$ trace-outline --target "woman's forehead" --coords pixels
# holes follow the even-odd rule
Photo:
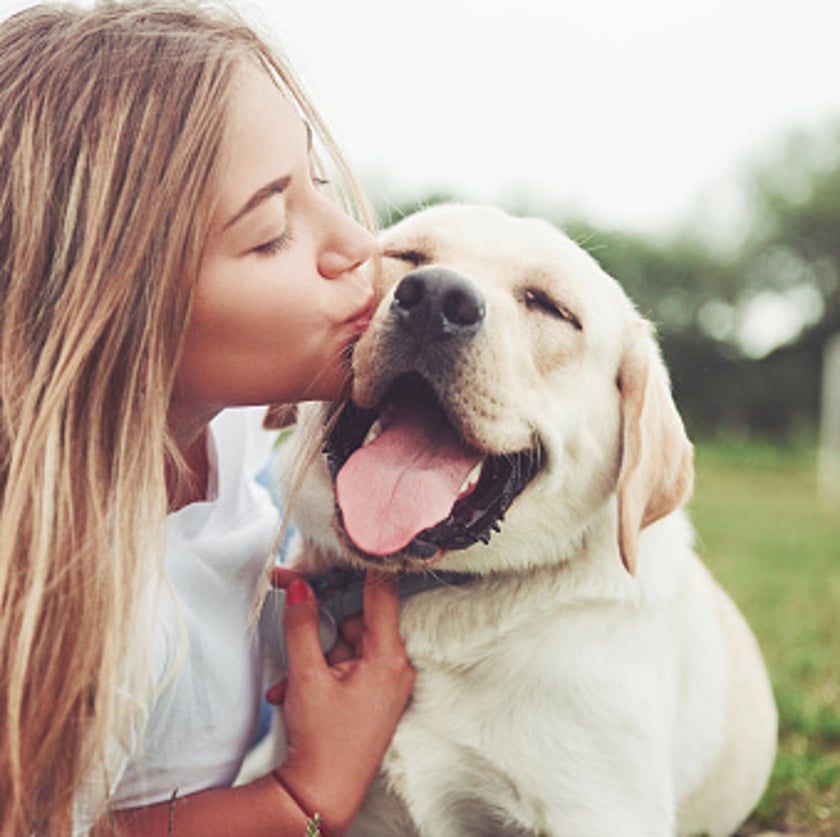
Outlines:
[[[223,216],[233,216],[254,193],[274,181],[291,176],[294,171],[307,161],[311,143],[311,131],[296,107],[265,71],[249,62],[238,68],[229,103],[219,182],[218,211]]]

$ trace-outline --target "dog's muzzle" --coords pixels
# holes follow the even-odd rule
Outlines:
[[[343,406],[324,447],[336,490],[336,518],[353,552],[381,564],[424,562],[441,553],[489,541],[511,503],[538,472],[541,459],[539,445],[512,454],[482,450],[469,442],[469,419],[457,405],[472,380],[466,359],[480,355],[487,307],[482,292],[472,281],[450,269],[429,265],[406,274],[395,287],[385,319],[380,321],[375,365],[355,371],[368,379],[374,403],[367,410],[352,402]]]

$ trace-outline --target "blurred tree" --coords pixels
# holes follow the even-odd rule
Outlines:
[[[840,123],[818,136],[799,135],[789,139],[777,163],[757,172],[752,180],[756,222],[755,234],[744,248],[742,262],[753,267],[745,271],[749,290],[762,286],[784,291],[792,288],[811,290],[818,296],[822,309],[816,329],[825,333],[840,330]]]
[[[749,189],[753,229],[737,253],[722,253],[686,236],[658,242],[620,232],[599,230],[577,221],[564,226],[623,284],[642,312],[658,325],[663,350],[671,370],[674,392],[691,430],[697,435],[735,431],[775,437],[814,436],[818,419],[823,345],[832,334],[840,332],[840,124],[816,136],[796,136],[788,140],[773,162],[751,174]],[[769,302],[787,309],[790,332],[777,334],[779,344],[765,354],[748,342],[747,324],[759,319]]]

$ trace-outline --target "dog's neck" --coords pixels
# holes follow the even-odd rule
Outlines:
[[[306,578],[321,605],[331,612],[337,622],[362,612],[362,593],[365,575],[363,570],[340,567],[334,567],[326,572]],[[476,574],[439,571],[429,571],[424,573],[402,572],[397,574],[399,599],[403,600],[418,594],[446,587],[458,587],[478,578]]]

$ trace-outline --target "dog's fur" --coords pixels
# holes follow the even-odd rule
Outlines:
[[[622,837],[731,832],[746,818],[763,791],[775,755],[776,712],[764,664],[752,634],[737,609],[694,555],[692,529],[680,508],[692,489],[692,456],[650,325],[642,319],[617,283],[577,246],[547,223],[511,217],[491,208],[448,205],[412,215],[382,234],[381,304],[355,351],[353,400],[369,408],[381,398],[398,355],[430,380],[461,436],[481,451],[503,454],[538,445],[541,470],[514,503],[491,541],[431,558],[435,569],[475,573],[480,577],[464,586],[423,593],[402,604],[401,618],[406,647],[418,674],[415,692],[353,830],[353,834],[453,836],[538,834]],[[472,336],[433,348],[445,358],[405,360],[391,301],[395,284],[419,263],[446,267],[481,289],[487,312]],[[306,476],[294,517],[309,546],[302,569],[313,573],[337,564],[366,564],[335,519],[333,487],[322,462]],[[428,563],[404,553],[375,562],[390,569],[424,569]],[[325,412],[316,408],[302,423],[322,423]]]

